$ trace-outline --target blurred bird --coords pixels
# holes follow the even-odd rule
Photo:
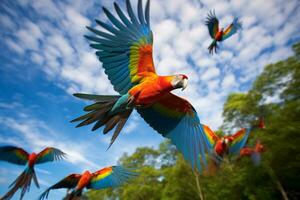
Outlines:
[[[106,95],[74,94],[75,97],[95,101],[95,103],[84,108],[84,111],[90,112],[71,121],[73,122],[82,121],[77,127],[91,124],[95,122],[92,132],[100,127],[105,126],[103,133],[105,134],[115,128],[109,147],[111,146],[119,134],[133,110],[135,108],[142,118],[154,129],[164,137],[169,138],[183,154],[185,159],[192,165],[193,169],[201,170],[201,165],[206,164],[205,153],[209,146],[196,111],[188,101],[171,93],[171,91],[180,88],[183,90],[187,87],[188,77],[182,74],[166,76],[161,76],[156,73],[153,61],[153,35],[150,26],[150,3],[148,0],[146,4],[145,15],[142,6],[142,0],[138,0],[137,18],[134,13],[129,0],[126,0],[127,11],[129,19],[119,7],[117,3],[113,3],[119,20],[109,11],[105,8],[102,9],[110,21],[112,25],[96,20],[96,23],[106,30],[105,32],[90,27],[86,27],[97,36],[85,36],[93,42],[90,46],[97,49],[96,54],[103,65],[105,72],[115,89],[120,95]]]
[[[33,179],[36,186],[39,188],[38,180],[37,179],[34,168],[35,165],[58,160],[65,158],[66,154],[58,149],[52,147],[48,147],[43,150],[38,154],[34,153],[29,154],[23,149],[18,147],[10,146],[4,146],[0,148],[0,160],[5,161],[19,165],[25,165],[26,167],[24,171],[18,177],[9,187],[13,187],[0,199],[3,200],[8,200],[12,198],[15,192],[19,189],[21,189],[21,194],[20,199],[22,199],[25,193],[30,190],[31,180]]]
[[[261,152],[262,154],[265,150],[265,147],[263,146],[259,140],[258,141],[257,139],[256,144],[254,148],[246,147],[242,148],[240,151],[240,157],[251,157],[251,159],[254,165],[257,166],[260,164],[261,160]]]
[[[245,145],[249,136],[251,128],[248,129],[244,128],[238,131],[232,135],[230,135],[222,137],[217,136],[208,126],[204,125],[202,125],[205,133],[209,141],[211,146],[214,150],[213,155],[214,163],[215,161],[218,165],[222,160],[225,155],[239,153],[240,149],[242,149]]]
[[[262,117],[259,118],[258,127],[261,129],[265,129],[266,128],[264,118]]]
[[[117,187],[126,182],[130,179],[138,175],[137,173],[120,166],[111,166],[102,169],[93,173],[86,171],[82,174],[71,174],[64,178],[62,180],[48,188],[47,190],[40,195],[39,200],[46,198],[47,200],[50,190],[57,189],[65,188],[69,190],[66,197],[63,199],[68,200],[74,200],[80,198],[84,189],[84,188],[89,189],[99,189],[112,188]]]
[[[210,35],[213,40],[209,47],[208,46],[209,52],[209,53],[213,54],[213,50],[216,54],[217,53],[217,49],[218,47],[217,42],[221,42],[225,40],[236,33],[236,32],[242,28],[242,25],[241,21],[238,20],[238,18],[234,18],[233,22],[224,30],[224,28],[219,29],[219,21],[216,16],[214,11],[210,11],[206,19],[205,24],[207,25],[209,32]]]

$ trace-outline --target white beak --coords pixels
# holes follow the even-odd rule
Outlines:
[[[182,91],[186,88],[188,84],[188,80],[187,79],[183,79],[183,82]]]

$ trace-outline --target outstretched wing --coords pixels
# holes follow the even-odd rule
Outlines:
[[[66,157],[66,154],[60,150],[52,147],[47,147],[37,155],[36,165],[37,164],[42,164],[40,163],[50,162],[63,159]]]
[[[71,174],[63,179],[57,183],[53,185],[50,187],[40,195],[38,199],[41,200],[46,198],[47,200],[50,190],[54,189],[58,189],[65,188],[70,189],[76,187],[76,186],[78,182],[81,177],[81,174]]]
[[[219,139],[219,137],[210,129],[211,128],[207,126],[203,124],[202,123],[202,127],[205,134],[207,138],[211,148],[212,148],[216,145],[215,144]]]
[[[245,145],[247,141],[248,137],[250,133],[250,129],[249,128],[247,129],[244,128],[240,130],[230,137],[234,138],[229,148],[229,153],[239,153],[240,151]]]
[[[209,32],[210,35],[212,39],[215,39],[215,37],[219,30],[219,23],[218,19],[217,19],[214,11],[210,11],[207,16],[205,23],[207,25]]]
[[[28,160],[29,155],[24,149],[12,146],[2,146],[4,147],[0,147],[0,160],[6,161],[12,163],[20,165],[26,165],[26,164]]]
[[[119,166],[110,166],[112,167],[107,167],[100,170],[94,173],[93,172],[93,177],[90,182],[90,184],[86,187],[88,188],[97,189],[101,189],[113,187],[117,187],[126,182],[130,179],[136,176],[138,174],[135,172],[133,172],[123,167]]]
[[[137,110],[143,119],[154,129],[165,137],[170,139],[171,141],[178,149],[183,155],[186,160],[191,164],[193,169],[198,169],[200,172],[202,168],[201,166],[202,164],[206,165],[205,151],[210,150],[210,146],[199,119],[197,114],[195,110],[189,102],[173,94],[169,93],[169,94],[164,96],[161,100],[149,107],[140,109]]]
[[[228,38],[237,32],[238,30],[242,28],[242,22],[237,19],[239,18],[234,18],[233,22],[226,28],[224,32],[222,37],[222,41]]]
[[[116,11],[121,21],[105,8],[103,10],[113,26],[110,25],[96,19],[96,23],[109,32],[109,33],[94,29],[90,27],[86,27],[97,36],[85,36],[93,42],[90,46],[97,49],[96,54],[102,63],[106,73],[115,90],[121,94],[125,94],[132,87],[136,84],[145,76],[149,73],[155,73],[152,55],[152,49],[153,39],[152,32],[150,28],[149,17],[149,10],[150,4],[149,0],[147,2],[145,13],[143,13],[142,0],[138,0],[138,19],[134,14],[129,0],[126,0],[127,11],[129,16],[129,20],[115,2],[114,5]]]

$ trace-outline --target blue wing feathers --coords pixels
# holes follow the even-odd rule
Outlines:
[[[139,0],[138,3],[138,17],[141,24],[145,24],[145,22],[143,12],[142,4],[142,0]]]
[[[97,49],[96,54],[101,62],[102,62],[109,79],[114,86],[114,89],[121,94],[125,93],[135,84],[131,82],[129,65],[130,53],[130,49],[136,45],[137,49],[139,46],[135,44],[145,43],[152,44],[152,33],[149,26],[149,3],[147,1],[145,13],[143,13],[142,2],[139,0],[138,5],[138,19],[133,11],[129,0],[127,0],[126,3],[127,12],[129,17],[128,18],[115,2],[114,5],[118,18],[105,8],[102,9],[111,23],[109,24],[99,20],[95,20],[98,25],[110,33],[104,32],[90,27],[86,27],[97,36],[84,36],[94,43],[89,45],[93,48]],[[121,73],[116,73],[116,71],[124,73],[120,76],[115,75]]]
[[[124,168],[120,166],[113,166],[113,172],[109,175],[99,180],[92,182],[91,183],[88,188],[98,189],[102,189],[112,187],[117,187],[124,183],[126,183],[130,179],[138,175],[138,173],[130,171],[129,169]]]
[[[148,26],[150,27],[150,1],[148,0],[146,4],[145,19]]]
[[[132,8],[131,4],[129,0],[126,0],[126,5],[128,14],[132,23],[136,25],[138,25],[138,23],[137,19],[134,14]]]

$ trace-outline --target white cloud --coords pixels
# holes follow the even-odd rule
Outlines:
[[[234,85],[235,81],[236,80],[234,75],[233,74],[229,74],[225,76],[222,82],[222,88],[227,89],[232,86]]]
[[[202,74],[201,79],[204,81],[209,81],[211,79],[216,77],[220,75],[220,70],[216,67],[211,67],[209,68]]]
[[[287,44],[299,37],[300,11],[297,0],[292,0],[288,2],[281,0],[276,1],[244,0],[222,1],[210,0],[188,0],[169,1],[151,0],[151,24],[154,34],[154,53],[157,72],[164,75],[170,74],[185,73],[189,75],[189,88],[184,92],[175,92],[188,99],[193,103],[204,121],[216,122],[216,126],[221,124],[221,118],[222,106],[228,93],[240,91],[241,84],[251,82],[262,70],[264,65],[289,56],[291,52]],[[95,13],[95,17],[105,18],[99,4],[92,1],[75,0],[72,4],[61,2],[55,4],[50,0],[44,2],[23,0],[20,6],[31,6],[38,17],[35,23],[31,22],[26,16],[20,16],[24,21],[14,35],[20,43],[16,42],[10,38],[6,40],[7,47],[20,54],[29,51],[36,50],[29,58],[34,62],[41,65],[41,69],[47,73],[57,84],[69,93],[75,92],[93,92],[105,94],[115,93],[92,50],[88,47],[88,43],[82,36],[86,33],[85,25],[91,25],[90,13]],[[220,26],[227,26],[236,15],[243,21],[243,30],[229,39],[220,44],[219,54],[213,56],[208,53],[207,46],[212,42],[204,23],[207,12],[215,8],[217,16],[220,20]],[[108,0],[103,3],[112,10],[114,4]],[[4,15],[0,19],[5,19],[7,27],[14,27]],[[131,3],[135,10],[137,0]],[[9,10],[10,14],[17,14]],[[191,62],[196,65],[191,67]]]

